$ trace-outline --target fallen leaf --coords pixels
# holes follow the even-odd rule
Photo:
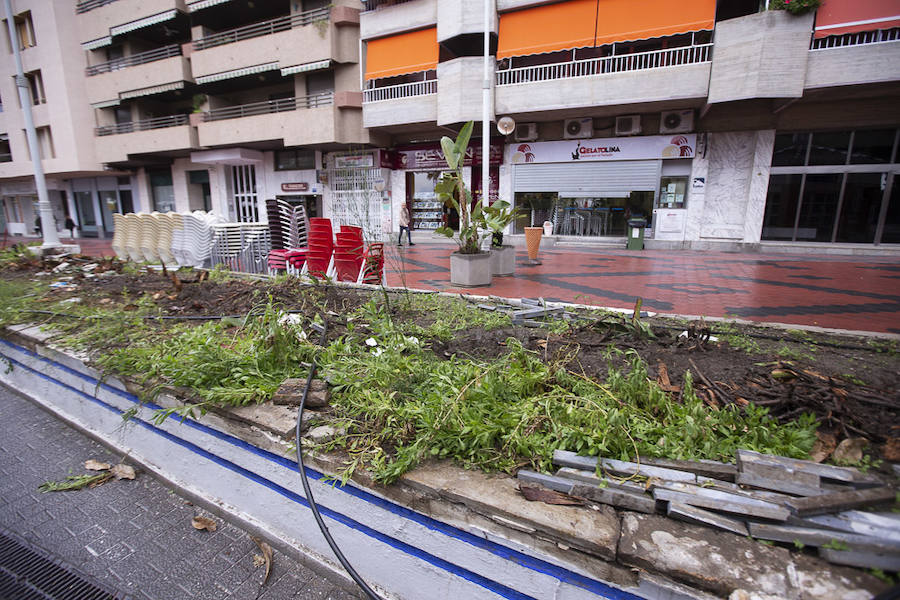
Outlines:
[[[109,463],[102,462],[92,459],[88,459],[84,464],[84,468],[89,470],[98,471],[102,471],[109,470],[111,466]]]
[[[198,530],[206,530],[212,532],[216,531],[217,526],[215,521],[209,518],[200,516],[193,516],[191,523],[194,528]]]
[[[264,557],[263,556],[258,554],[254,554],[253,559],[253,565],[256,569],[257,568],[261,566],[266,562]]]
[[[103,298],[99,300],[100,305],[101,304],[107,304],[111,302],[111,299],[109,298]]]
[[[885,460],[892,462],[900,462],[900,438],[894,437],[889,438],[883,449],[883,456]]]
[[[542,340],[538,340],[535,345],[546,350],[548,344],[548,340],[544,339]]]
[[[115,465],[111,468],[111,473],[118,479],[127,479],[134,480],[136,475],[134,468],[128,465],[123,464],[119,464]]]
[[[666,388],[672,385],[669,377],[667,367],[663,362],[658,362],[658,376],[657,381],[661,387]]]
[[[261,555],[266,566],[266,569],[262,585],[265,585],[269,577],[271,571],[273,555],[273,551],[270,545],[258,538],[251,536],[251,540],[259,547],[263,554]],[[256,556],[254,556],[254,565],[259,566],[256,560]]]
[[[838,463],[851,465],[859,463],[863,457],[863,449],[868,446],[868,441],[862,438],[849,438],[840,442],[832,455],[833,460]]]
[[[817,431],[816,434],[817,438],[810,453],[810,457],[814,462],[821,463],[829,457],[835,449],[837,445],[837,439],[833,434]]]
[[[553,490],[549,490],[541,487],[529,486],[520,486],[520,490],[526,499],[530,501],[538,501],[555,505],[584,505],[583,501]]]

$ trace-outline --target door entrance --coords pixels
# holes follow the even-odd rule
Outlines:
[[[249,164],[232,166],[232,187],[233,211],[238,222],[259,222],[259,213],[256,183],[255,165]]]

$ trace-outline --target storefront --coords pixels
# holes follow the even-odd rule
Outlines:
[[[512,186],[515,206],[521,211],[513,226],[513,233],[522,233],[525,226],[539,226],[550,220],[555,235],[622,238],[629,218],[642,217],[648,221],[648,236],[652,236],[656,227],[654,213],[665,210],[661,235],[683,235],[692,163],[696,146],[696,134],[555,141],[513,144],[508,147],[508,159],[512,166]]]
[[[3,219],[5,223],[5,230],[11,235],[39,235],[40,230],[39,223],[38,198],[34,180],[17,182],[6,182],[0,185],[0,201]],[[70,206],[67,201],[67,193],[63,188],[65,183],[54,179],[47,179],[48,197],[58,232],[64,231],[63,227],[70,210]]]
[[[412,229],[434,230],[445,224],[454,229],[459,227],[457,211],[444,206],[434,192],[434,187],[448,167],[438,143],[403,147],[382,153],[382,167],[392,169],[393,196],[406,204],[410,210]],[[473,192],[473,201],[481,202],[481,146],[473,143],[468,146],[463,165],[464,180]],[[503,141],[497,140],[491,143],[489,151],[489,201],[493,203],[499,196],[499,168],[503,158]]]
[[[112,214],[117,213],[127,213],[136,211],[130,176],[106,177],[74,179],[70,181],[73,196],[75,212],[74,219],[78,226],[80,235],[84,237],[111,237],[115,229]]]

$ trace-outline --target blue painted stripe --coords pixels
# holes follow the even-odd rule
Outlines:
[[[524,567],[555,578],[562,582],[582,588],[608,600],[644,600],[639,596],[619,589],[540,559],[485,539],[407,508],[351,485],[343,486],[335,484],[335,488],[404,518],[415,522],[432,531],[436,531],[479,548]],[[192,420],[184,420],[183,424],[299,473],[298,465],[295,461],[249,444],[245,441]],[[65,371],[91,384],[96,385],[133,403],[140,403],[139,399],[126,391],[120,389],[5,340],[0,339],[0,343]],[[318,481],[327,476],[306,466],[307,476]],[[163,408],[148,401],[145,406],[154,410]],[[40,375],[47,376],[31,369]],[[65,383],[57,382],[67,387]]]

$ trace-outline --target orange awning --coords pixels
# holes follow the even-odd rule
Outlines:
[[[895,0],[825,0],[817,11],[816,17],[815,38],[821,38],[827,36],[900,27],[900,4]]]
[[[367,43],[366,56],[366,71],[365,76],[367,80],[400,75],[434,69],[438,62],[438,48],[436,27],[400,34],[372,40]]]
[[[632,0],[569,0],[556,4],[544,5],[500,15],[497,58],[519,56],[665,36],[702,30],[713,30],[715,21],[715,0],[645,0],[637,4]]]

